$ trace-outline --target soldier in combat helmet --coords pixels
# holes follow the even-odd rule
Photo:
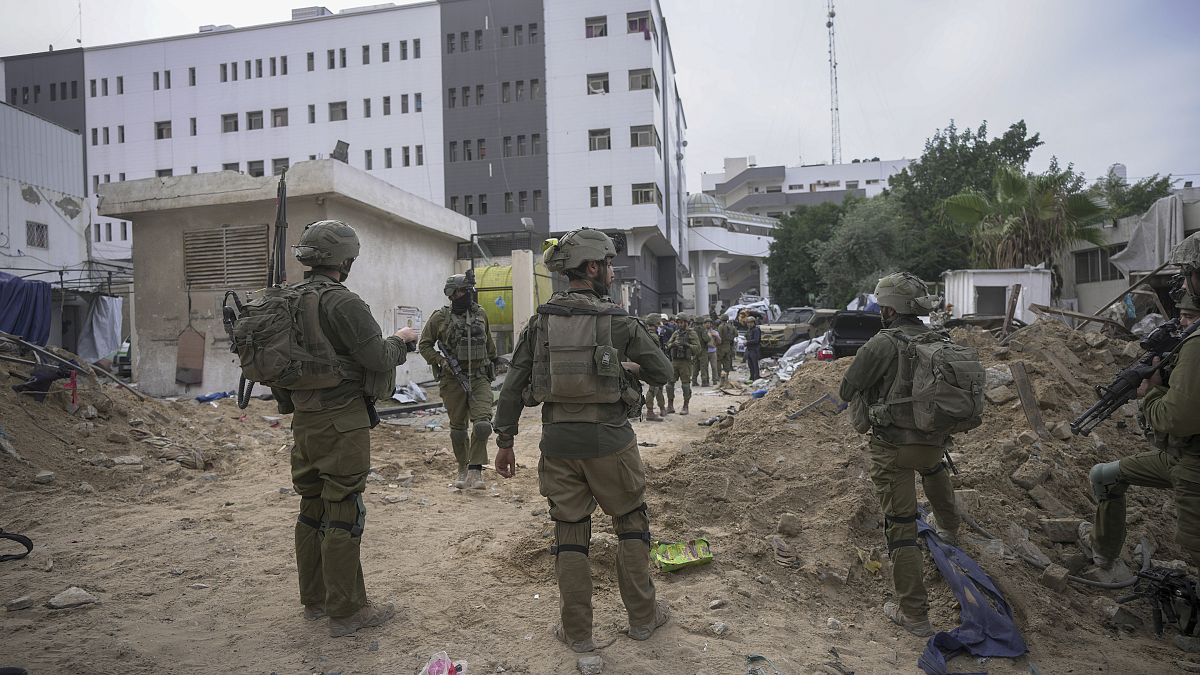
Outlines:
[[[423,358],[430,364],[439,383],[439,390],[449,416],[451,441],[459,472],[453,484],[458,489],[483,489],[485,485],[482,475],[483,466],[488,462],[487,443],[491,433],[492,400],[491,383],[495,376],[496,349],[486,314],[481,306],[476,303],[474,285],[466,274],[454,274],[447,279],[443,289],[451,304],[434,311],[422,331],[418,347]],[[455,360],[469,387],[455,374],[447,356]]]
[[[1138,391],[1140,406],[1139,418],[1147,437],[1157,449],[1093,466],[1089,476],[1098,503],[1094,525],[1084,522],[1080,527],[1080,543],[1092,551],[1093,560],[1100,569],[1122,578],[1129,576],[1120,560],[1125,538],[1126,493],[1131,485],[1173,490],[1178,517],[1174,542],[1190,556],[1192,565],[1200,565],[1200,413],[1200,342],[1197,331],[1188,336],[1169,360],[1172,368],[1168,384],[1164,385],[1160,372],[1143,381]],[[1200,303],[1200,235],[1192,234],[1172,251],[1171,262],[1180,265],[1184,278],[1184,295],[1179,304],[1181,313],[1194,316]],[[1174,639],[1175,645],[1189,652],[1200,652],[1200,638],[1177,634]]]
[[[646,421],[662,421],[666,414],[665,394],[662,385],[657,386],[649,386],[646,395]],[[646,323],[652,335],[661,343],[661,337],[662,315],[655,313],[650,313],[646,319]],[[655,412],[655,404],[657,404],[659,412]]]
[[[393,603],[378,605],[368,601],[360,561],[360,548],[366,512],[362,497],[370,467],[370,435],[374,399],[388,397],[394,392],[395,368],[405,362],[407,353],[415,348],[417,332],[406,326],[384,340],[366,302],[343,285],[361,248],[355,230],[341,221],[325,220],[307,225],[293,251],[300,263],[310,268],[300,285],[319,285],[315,316],[300,316],[307,342],[327,341],[345,374],[341,384],[321,389],[273,389],[281,414],[293,413],[291,471],[295,489],[302,499],[295,529],[295,546],[301,598],[305,619],[316,620],[328,615],[331,637],[350,636],[361,628],[381,625],[394,615]]]
[[[690,327],[692,316],[680,312],[675,318],[677,326],[666,346],[672,369],[671,381],[666,385],[667,407],[665,414],[672,414],[676,412],[674,406],[676,381],[680,381],[683,400],[680,415],[689,415],[689,405],[692,394],[691,383],[693,360],[700,351],[700,343],[695,331]]]
[[[883,613],[892,621],[914,635],[926,637],[934,633],[928,618],[928,602],[923,580],[923,557],[918,541],[915,474],[919,474],[926,494],[933,508],[943,540],[956,546],[960,519],[955,509],[953,487],[943,456],[949,434],[925,432],[897,426],[887,400],[900,371],[900,340],[889,333],[898,332],[908,339],[929,332],[918,317],[928,313],[933,303],[923,282],[911,273],[897,273],[880,279],[875,290],[885,331],[874,336],[858,351],[841,384],[839,396],[850,403],[856,430],[869,432],[870,476],[885,517],[885,534],[892,563],[897,602],[886,602]]]
[[[630,418],[638,415],[643,402],[637,378],[653,386],[665,384],[671,369],[657,341],[643,324],[606,298],[614,276],[611,260],[617,254],[612,240],[601,231],[581,228],[549,242],[542,259],[550,270],[568,276],[569,290],[552,295],[525,327],[515,347],[512,364],[499,398],[496,416],[497,446],[496,471],[506,478],[515,475],[514,439],[523,407],[542,404],[541,458],[538,471],[540,493],[547,498],[555,528],[555,568],[560,594],[560,621],[554,635],[577,653],[595,650],[592,632],[592,585],[588,555],[591,535],[591,516],[598,505],[611,518],[618,538],[617,571],[619,590],[629,618],[628,637],[644,641],[669,620],[669,607],[657,599],[649,568],[649,518],[644,498],[645,476]]]

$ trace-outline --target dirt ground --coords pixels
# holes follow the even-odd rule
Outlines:
[[[372,431],[374,476],[368,486],[362,562],[370,595],[398,603],[397,619],[351,638],[328,639],[325,622],[305,622],[297,597],[291,533],[299,498],[289,489],[287,417],[277,420],[273,404],[257,401],[241,412],[231,400],[142,403],[111,387],[84,386],[84,409],[69,416],[61,393],[40,405],[8,390],[19,379],[0,373],[0,433],[23,458],[0,453],[0,528],[30,535],[37,549],[22,561],[0,563],[0,604],[29,594],[33,607],[0,613],[0,666],[24,666],[32,673],[417,673],[433,652],[446,651],[473,673],[576,673],[576,657],[548,633],[557,616],[557,591],[548,550],[553,528],[536,485],[537,411],[527,410],[517,444],[519,475],[506,481],[488,471],[486,491],[465,494],[450,487],[454,467],[444,415],[397,419]],[[890,591],[886,564],[879,574],[866,572],[858,555],[877,556],[882,537],[858,438],[838,415],[818,414],[785,424],[778,419],[836,380],[845,362],[815,367],[746,408],[728,429],[701,427],[696,423],[750,399],[699,388],[689,416],[635,424],[648,474],[648,497],[655,536],[668,542],[702,536],[712,541],[713,564],[673,574],[654,572],[660,596],[671,604],[675,618],[648,642],[635,642],[618,633],[625,624],[614,573],[616,540],[607,519],[597,518],[592,552],[597,638],[617,638],[602,652],[606,673],[745,673],[747,654],[765,655],[779,673],[911,673],[926,642],[895,629],[879,612]],[[985,557],[981,539],[965,546],[1011,595],[1032,653],[1016,661],[958,658],[950,669],[1003,673],[1177,672],[1178,651],[1141,631],[1123,632],[1104,622],[1096,602],[1116,594],[1075,590],[1060,595],[1037,585],[1037,576],[1009,557]],[[805,529],[787,541],[799,562],[777,565],[770,539],[783,512],[800,513]],[[926,565],[935,625],[947,630],[957,623],[956,604],[930,563]],[[1012,518],[1012,493],[985,494],[984,525],[995,528]],[[97,596],[95,605],[49,610],[45,601],[72,585]],[[1010,412],[982,431],[979,442],[994,444],[1016,431]],[[966,480],[984,492],[984,454],[960,463]],[[1162,501],[1136,503],[1149,521],[1162,512]],[[35,482],[39,470],[56,472],[52,483]],[[1066,502],[1080,512],[1088,507],[1077,494]],[[111,463],[122,456],[142,457],[142,464]]]

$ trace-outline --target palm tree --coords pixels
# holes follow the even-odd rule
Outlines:
[[[965,190],[942,201],[943,212],[956,224],[965,229],[971,238],[973,263],[988,268],[1016,268],[1044,263],[1048,269],[1053,266],[1055,256],[1077,240],[1100,245],[1106,244],[1095,225],[1105,212],[1105,206],[1088,194],[1070,191],[1068,184],[1072,177],[1070,172],[1053,170],[1041,175],[1026,174],[1018,168],[1006,165],[999,168],[993,178],[993,191]]]

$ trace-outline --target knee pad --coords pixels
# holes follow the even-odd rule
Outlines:
[[[356,493],[345,498],[343,502],[351,502],[355,505],[356,517],[354,522],[327,520],[325,523],[326,527],[343,530],[349,533],[351,537],[357,538],[361,536],[365,527],[365,519],[366,511],[365,504],[362,497],[362,493]]]
[[[1119,461],[1095,464],[1089,472],[1089,476],[1095,498],[1099,502],[1123,497],[1128,488],[1129,484],[1120,478],[1120,466]]]
[[[643,540],[649,545],[651,538],[647,505],[643,503],[633,511],[613,518],[614,529],[618,536],[618,541],[633,540]]]
[[[591,517],[589,516],[583,520],[572,522],[555,520],[555,543],[551,548],[551,554],[556,556],[562,552],[577,552],[587,556],[589,552],[591,535]]]
[[[491,422],[488,420],[473,421],[472,428],[473,435],[477,439],[485,439],[489,437],[493,430]]]
[[[469,440],[469,431],[466,429],[453,429],[453,427],[450,431],[450,436],[452,441],[465,441]]]

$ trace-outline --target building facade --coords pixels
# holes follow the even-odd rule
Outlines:
[[[779,218],[794,210],[797,206],[829,202],[840,202],[848,195],[870,197],[879,194],[887,187],[890,178],[908,166],[912,160],[873,160],[834,165],[823,164],[798,166],[757,166],[755,157],[725,158],[723,172],[702,173],[702,191],[719,199],[729,209],[753,214]]]
[[[108,183],[229,170],[256,176],[279,174],[290,163],[333,156],[342,142],[346,161],[407,192],[448,207],[477,221],[480,235],[528,230],[532,239],[586,225],[623,233],[626,246],[618,263],[624,294],[639,312],[677,308],[688,260],[684,176],[685,119],[674,81],[674,65],[665,21],[656,0],[507,0],[444,0],[400,6],[378,5],[332,13],[320,6],[294,10],[290,21],[250,27],[206,26],[193,34],[109,46],[6,57],[0,75],[6,100],[80,132],[85,152],[86,191],[94,201]],[[91,234],[94,243],[115,249],[112,257],[129,258],[129,241],[119,239],[123,221],[102,218]]]

